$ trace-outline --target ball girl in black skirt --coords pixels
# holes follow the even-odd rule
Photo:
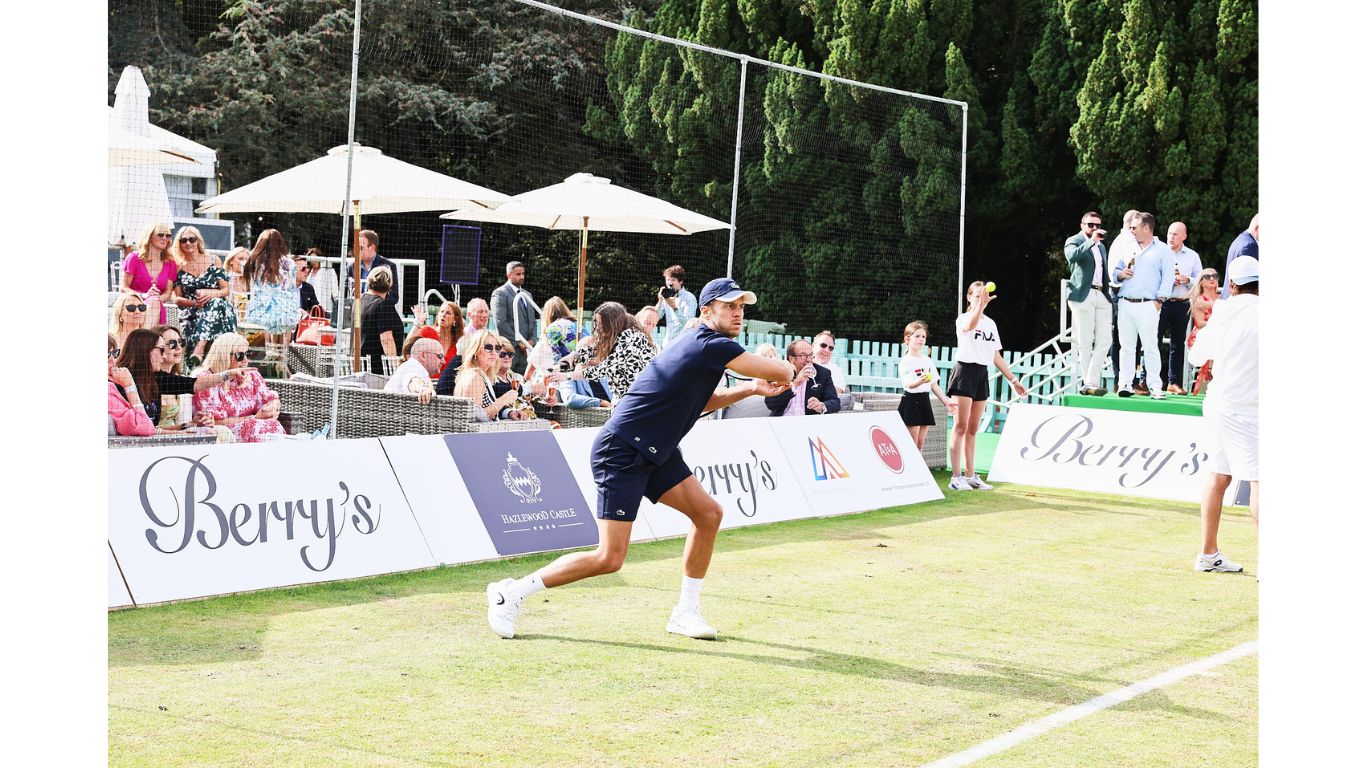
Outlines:
[[[956,403],[948,399],[938,384],[939,377],[936,363],[923,354],[928,332],[926,323],[918,320],[907,324],[904,333],[905,352],[900,362],[899,373],[905,390],[898,408],[899,413],[918,449],[923,451],[923,445],[929,427],[936,425],[930,401],[931,393],[943,403],[950,415],[956,414],[958,407]]]
[[[950,452],[953,475],[948,486],[952,490],[991,490],[991,486],[975,475],[974,465],[976,435],[989,397],[988,366],[993,364],[1011,384],[1017,395],[1024,396],[1026,391],[1000,353],[1002,346],[998,329],[994,321],[985,315],[986,306],[997,297],[987,292],[982,280],[971,283],[967,293],[968,309],[956,319],[957,339],[956,361],[948,382],[948,393],[958,404]]]

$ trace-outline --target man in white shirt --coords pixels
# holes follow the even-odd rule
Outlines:
[[[434,394],[432,377],[440,373],[444,359],[444,351],[440,343],[434,339],[420,338],[412,346],[409,358],[392,373],[383,391],[418,395],[419,402],[425,404],[430,402]]]
[[[1216,374],[1211,382],[1203,404],[1204,418],[1210,438],[1209,479],[1201,504],[1203,547],[1195,562],[1195,570],[1203,572],[1242,572],[1242,566],[1223,557],[1218,547],[1217,536],[1224,494],[1235,476],[1250,483],[1249,509],[1255,529],[1258,523],[1259,505],[1258,459],[1259,405],[1258,365],[1259,361],[1259,261],[1252,256],[1240,256],[1228,265],[1231,298],[1218,302],[1208,323],[1201,329],[1189,354],[1191,364],[1198,366],[1212,360]]]
[[[831,378],[838,393],[844,394],[850,391],[841,365],[833,361],[833,355],[835,348],[835,338],[831,330],[823,330],[814,337],[813,362],[829,370]]]
[[[1116,391],[1127,388],[1131,388],[1141,394],[1146,394],[1146,387],[1137,385],[1142,383],[1137,381],[1121,382],[1119,374],[1120,370],[1120,352],[1118,307],[1119,303],[1118,294],[1119,284],[1113,277],[1117,265],[1133,258],[1138,253],[1138,246],[1132,231],[1134,220],[1141,212],[1131,209],[1124,214],[1122,231],[1113,239],[1108,250],[1109,261],[1106,267],[1111,308],[1111,324],[1112,342],[1109,354],[1111,359]]]

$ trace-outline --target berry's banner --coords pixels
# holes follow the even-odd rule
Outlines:
[[[113,608],[352,578],[597,544],[595,490],[588,456],[596,428],[551,432],[512,432],[236,445],[118,449],[109,453],[109,608]],[[738,419],[700,422],[682,443],[683,454],[695,476],[724,509],[723,528],[727,528],[909,504],[941,497],[894,411],[822,417]],[[691,524],[682,514],[644,500],[632,539],[645,540],[685,535]],[[840,488],[830,495],[810,489]]]
[[[990,480],[1152,498],[1198,501],[1207,482],[1209,455],[1207,425],[1202,417],[1025,404],[1012,405],[991,465]],[[1233,504],[1246,484],[1232,483],[1224,503]]]

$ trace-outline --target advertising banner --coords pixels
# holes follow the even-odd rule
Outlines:
[[[141,604],[435,567],[436,563],[418,528],[378,440],[347,440],[233,445],[166,446],[109,451],[109,540],[133,596]]]
[[[498,555],[451,456],[445,437],[440,435],[410,435],[379,438],[390,465],[411,509],[417,524],[437,563],[444,565],[495,559]]]
[[[1206,427],[1201,417],[1074,408],[1029,404],[1012,405],[991,465],[990,480],[1154,498],[1198,501],[1207,479]],[[1232,503],[1240,483],[1233,483],[1224,503]]]
[[[114,557],[112,549],[109,549],[108,560],[108,609],[132,606],[133,602]]]
[[[443,439],[476,510],[497,553],[504,556],[597,545],[597,523],[556,440],[548,431],[445,435]]]
[[[818,515],[839,514],[942,499],[943,495],[897,413],[893,410],[834,416],[783,417],[768,419],[772,430],[813,512]]]

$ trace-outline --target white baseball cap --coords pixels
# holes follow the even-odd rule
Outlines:
[[[1228,275],[1231,283],[1241,286],[1253,282],[1259,281],[1259,259],[1249,255],[1244,255],[1236,258],[1231,262],[1228,268]]]

